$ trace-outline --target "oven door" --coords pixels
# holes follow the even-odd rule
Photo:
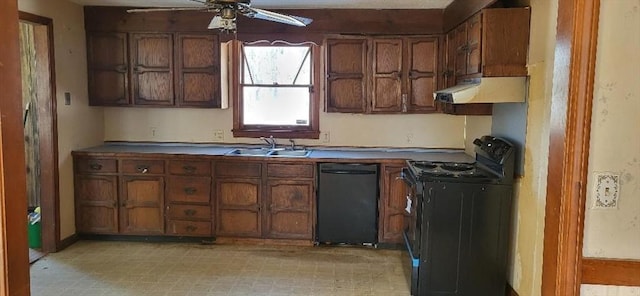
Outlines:
[[[422,212],[422,187],[423,189],[422,182],[418,181],[409,170],[408,168],[402,168],[401,177],[407,186],[407,202],[405,210],[405,216],[406,214],[404,236],[405,244],[409,254],[411,263],[411,295],[417,295],[418,283],[418,277],[420,261],[420,252]]]

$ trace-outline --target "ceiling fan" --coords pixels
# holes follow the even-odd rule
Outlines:
[[[231,33],[236,31],[236,16],[240,14],[246,17],[260,19],[296,26],[303,27],[309,25],[313,20],[309,18],[282,14],[266,10],[251,7],[251,0],[188,0],[205,5],[201,7],[179,7],[157,8],[150,8],[130,9],[126,11],[131,13],[138,12],[171,11],[178,11],[189,10],[214,12],[215,15],[208,26],[208,29],[220,29],[222,32]]]

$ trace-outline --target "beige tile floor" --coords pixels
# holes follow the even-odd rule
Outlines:
[[[213,245],[203,245],[191,243],[156,243],[81,241],[61,252],[50,254],[31,265],[31,287],[33,296],[80,295],[240,295],[244,296],[255,295],[281,296],[290,295],[368,295],[401,296],[409,295],[407,277],[405,273],[406,254],[400,251],[349,247],[303,247],[281,246]]]

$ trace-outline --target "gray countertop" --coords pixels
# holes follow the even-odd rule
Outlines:
[[[398,148],[363,148],[341,147],[308,147],[312,152],[307,159],[330,160],[328,159],[361,160],[388,159],[424,160],[433,161],[460,162],[474,162],[474,158],[466,154],[460,149],[422,149],[418,148],[414,149]],[[117,143],[106,143],[102,145],[89,148],[74,150],[78,152],[97,153],[135,153],[191,155],[223,156],[227,153],[237,148],[258,147],[262,147],[243,144],[229,144],[225,145],[205,144],[184,144],[162,143],[131,143],[119,142]]]

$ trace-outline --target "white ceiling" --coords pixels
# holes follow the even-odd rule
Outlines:
[[[314,1],[304,0],[251,0],[252,7],[275,9],[273,8],[310,9],[324,9],[328,8],[341,9],[443,9],[454,0],[318,0]],[[178,7],[199,6],[203,5],[196,2],[188,0],[85,0],[70,0],[73,2],[83,5],[110,6],[152,7]]]

